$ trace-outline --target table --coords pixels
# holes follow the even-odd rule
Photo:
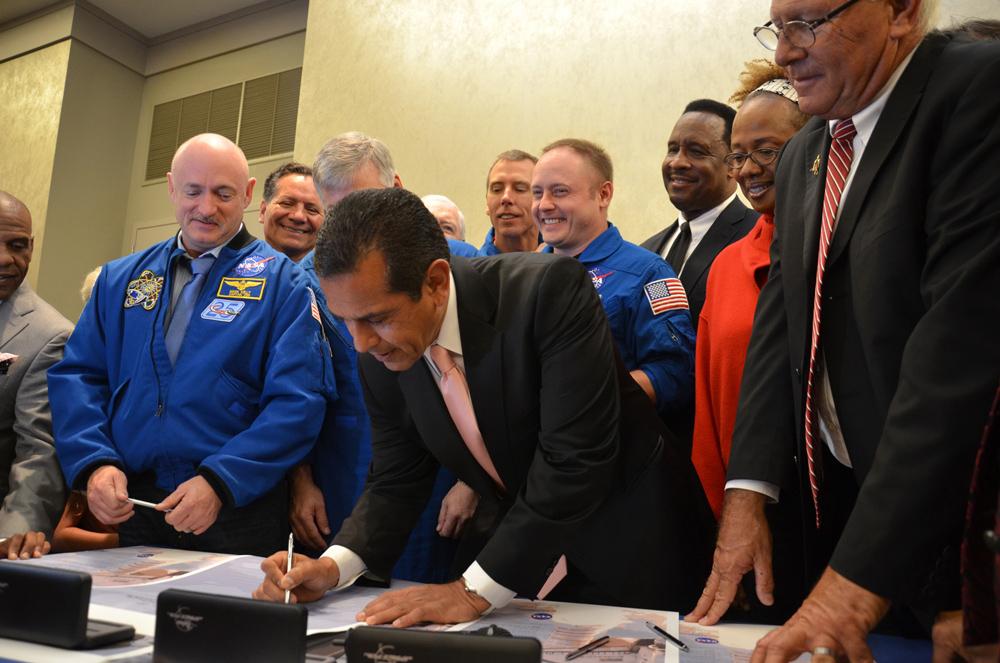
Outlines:
[[[16,562],[85,571],[93,575],[90,618],[134,624],[137,640],[101,650],[69,651],[0,638],[0,663],[93,663],[110,660],[151,661],[152,637],[155,631],[156,596],[164,589],[177,588],[223,595],[247,597],[259,585],[262,575],[258,567],[263,558],[199,553],[147,547],[137,547],[52,555],[35,560]],[[565,653],[607,633],[613,641],[599,652],[576,659],[581,663],[618,661],[622,663],[694,663],[747,661],[755,642],[773,627],[724,623],[711,627],[679,623],[677,613],[660,611],[539,601],[518,600],[472,624],[430,628],[446,630],[472,630],[495,623],[516,635],[535,637],[544,643],[546,660],[561,661]],[[385,589],[354,587],[330,594],[309,606],[309,631],[342,629],[355,625],[354,615]],[[884,636],[870,636],[869,642],[879,663],[918,663],[931,660],[931,643]],[[657,639],[645,627],[645,620],[653,621],[681,638],[692,649],[690,654],[681,653]],[[393,581],[393,589],[413,583]]]

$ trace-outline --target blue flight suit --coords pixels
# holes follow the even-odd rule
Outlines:
[[[330,315],[314,267],[314,252],[310,252],[298,264],[306,273],[319,301],[331,349],[336,386],[335,392],[328,401],[326,415],[311,461],[314,481],[322,492],[332,533],[327,539],[328,545],[352,510],[362,491],[372,457],[370,422],[363,400],[357,369],[357,355],[352,338],[343,321]],[[442,500],[457,480],[443,467],[439,472],[432,497],[413,532],[406,549],[394,568],[393,577],[422,583],[442,583],[447,582],[458,541],[439,536],[435,531]]]
[[[502,253],[496,246],[494,242],[495,236],[495,228],[491,227],[487,232],[484,243],[478,251],[476,255],[480,257],[485,257],[502,254]],[[538,234],[538,240],[539,244],[544,243],[541,234]]]
[[[463,241],[450,238],[445,238],[449,246],[449,250],[452,255],[458,255],[464,257],[477,257],[477,250],[473,245]]]
[[[221,250],[198,297],[175,364],[171,365],[164,340],[164,322],[172,287],[173,258],[183,253],[174,238],[105,265],[60,362],[48,371],[55,444],[69,486],[83,490],[94,469],[114,464],[129,476],[155,471],[155,488],[168,492],[197,475],[205,477],[226,507],[244,507],[273,490],[289,469],[312,449],[322,421],[324,394],[332,385],[332,371],[307,279],[285,255],[276,252],[243,228]]]
[[[483,257],[495,255],[499,255],[501,252],[494,243],[495,233],[495,228],[491,227],[487,232],[484,243],[476,255]]]
[[[695,333],[686,300],[674,299],[673,295],[683,295],[683,289],[673,269],[661,257],[623,239],[616,227],[609,223],[607,229],[589,244],[578,258],[588,270],[608,316],[613,335],[626,366],[631,371],[641,368],[650,379],[655,392],[657,409],[666,421],[683,418],[690,409],[694,396]],[[553,252],[552,247],[546,247],[545,252]]]

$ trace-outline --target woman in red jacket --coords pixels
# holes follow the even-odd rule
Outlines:
[[[741,88],[729,99],[740,107],[732,128],[732,153],[726,157],[727,165],[736,170],[736,177],[745,197],[761,217],[749,234],[722,251],[713,263],[707,285],[706,301],[700,316],[696,349],[696,409],[692,458],[716,518],[720,515],[725,488],[725,481],[738,397],[757,298],[768,276],[770,244],[774,229],[774,170],[779,149],[810,119],[798,109],[796,93],[780,67],[766,60],[753,60],[740,76]]]

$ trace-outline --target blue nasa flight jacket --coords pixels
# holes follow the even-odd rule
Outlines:
[[[313,453],[310,458],[314,481],[321,491],[332,532],[327,539],[328,545],[351,512],[364,487],[372,457],[370,422],[363,399],[357,369],[357,355],[352,338],[343,321],[330,315],[314,268],[314,252],[310,252],[299,262],[318,298],[331,350],[336,386],[327,403],[326,415]],[[455,483],[455,477],[443,468],[439,471],[433,494],[393,572],[393,578],[426,583],[447,582],[458,541],[437,536],[436,526],[442,500]]]
[[[312,449],[323,419],[325,393],[332,389],[332,369],[315,301],[306,278],[294,263],[242,229],[221,251],[198,298],[175,364],[171,366],[164,340],[164,320],[172,287],[171,260],[182,252],[175,238],[105,265],[60,362],[49,369],[48,380],[56,449],[69,485],[81,490],[96,467],[111,464],[130,474],[154,470],[159,488],[170,491],[197,474],[206,478],[227,506],[245,506],[272,490],[289,469]]]
[[[649,377],[655,391],[657,408],[661,415],[668,418],[680,416],[691,407],[694,395],[695,333],[683,289],[673,269],[660,256],[622,239],[619,230],[609,223],[607,229],[590,243],[578,258],[588,270],[607,314],[614,339],[629,371],[640,369]],[[552,253],[551,246],[543,251]]]

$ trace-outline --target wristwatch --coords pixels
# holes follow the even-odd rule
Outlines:
[[[496,607],[478,591],[475,587],[471,585],[466,577],[462,576],[461,580],[467,593],[472,594],[486,600],[489,606],[486,610],[480,613],[480,617],[490,614]]]

